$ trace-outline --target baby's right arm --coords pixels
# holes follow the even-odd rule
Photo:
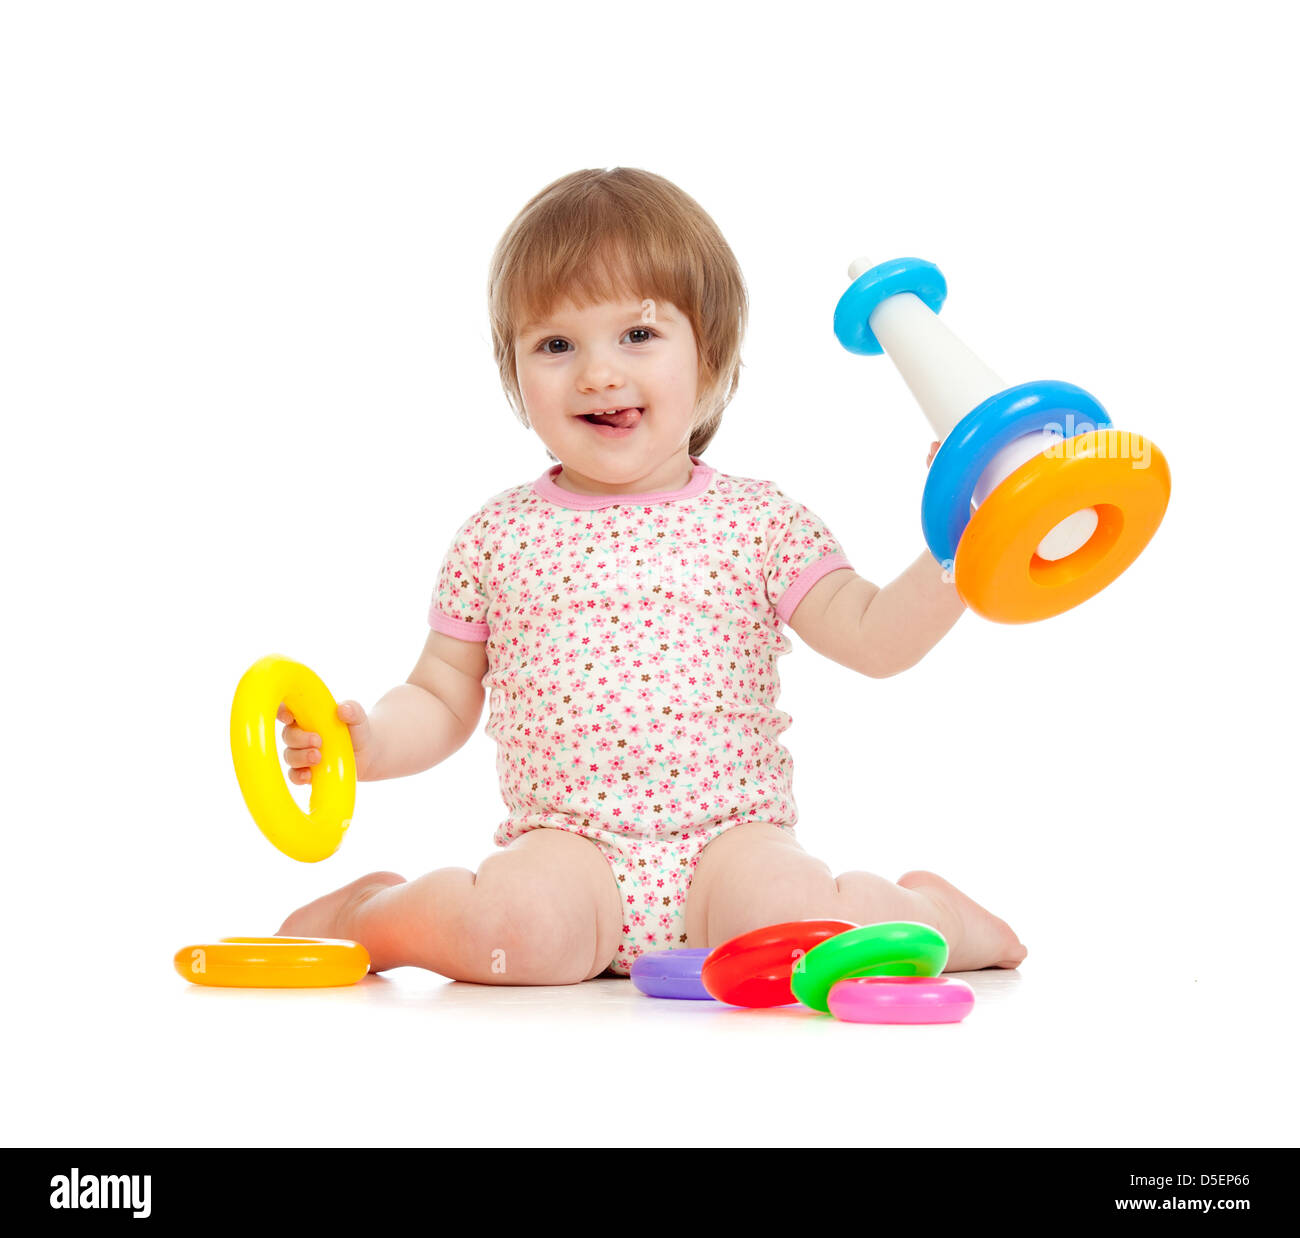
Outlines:
[[[418,663],[404,684],[396,686],[378,701],[368,716],[356,701],[340,701],[337,714],[348,725],[354,749],[358,780],[377,780],[408,775],[431,768],[459,749],[476,729],[485,696],[482,680],[487,670],[486,643],[462,640],[431,630]],[[299,784],[311,782],[311,766],[319,762],[321,736],[300,729],[282,704],[278,717],[287,724],[283,733],[290,780]]]

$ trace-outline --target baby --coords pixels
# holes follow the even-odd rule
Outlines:
[[[529,201],[497,245],[488,280],[494,353],[510,404],[557,462],[535,481],[498,492],[461,525],[442,563],[428,618],[430,633],[414,671],[367,713],[354,700],[340,703],[362,781],[414,774],[449,758],[476,730],[486,693],[506,816],[480,869],[442,868],[410,881],[390,872],[371,873],[289,915],[278,934],[353,939],[367,947],[374,972],[407,965],[482,984],[561,985],[605,975],[626,976],[639,952],[712,946],[759,926],[803,918],[922,922],[939,928],[949,943],[948,971],[1017,966],[1027,954],[1012,929],[934,873],[911,871],[894,883],[860,870],[836,876],[797,841],[790,754],[778,741],[791,719],[777,708],[777,658],[791,650],[786,624],[811,648],[860,674],[881,679],[912,666],[953,626],[965,607],[927,551],[884,589],[858,576],[825,523],[771,482],[724,474],[701,459],[737,386],[748,298],[735,257],[711,218],[674,184],[645,170],[583,170],[557,180]],[[291,781],[309,783],[321,742],[280,707]]]

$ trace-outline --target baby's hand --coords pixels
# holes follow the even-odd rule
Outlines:
[[[927,457],[926,465],[928,469],[938,451],[940,446],[940,442],[936,441],[932,443],[929,454]]]
[[[282,736],[286,746],[284,757],[290,767],[289,780],[296,784],[309,784],[311,780],[311,767],[321,762],[321,735],[301,729],[288,709],[282,702],[277,712],[277,719],[286,724]],[[348,726],[354,752],[358,779],[364,779],[368,763],[367,749],[371,740],[371,729],[364,709],[356,701],[343,701],[337,707],[338,717]]]

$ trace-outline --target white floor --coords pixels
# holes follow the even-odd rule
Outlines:
[[[26,1046],[13,1056],[4,1124],[8,1144],[70,1146],[582,1145],[1271,1146],[1294,1144],[1294,1120],[1278,1095],[1294,1087],[1292,1025],[1273,1019],[1258,987],[1248,1004],[1241,976],[1129,975],[1047,959],[1013,972],[965,973],[977,993],[976,1008],[962,1024],[924,1027],[850,1025],[793,1006],[763,1011],[649,998],[613,978],[556,988],[502,988],[451,982],[418,969],[401,969],[345,989],[306,991],[218,990],[190,986],[163,965],[98,990],[46,974],[32,985],[26,1010],[22,975],[10,976],[10,1028]]]

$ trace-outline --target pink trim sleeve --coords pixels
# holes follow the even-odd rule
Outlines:
[[[431,607],[429,612],[428,621],[430,627],[439,632],[463,640],[477,642],[487,641],[489,634],[489,628],[486,622],[479,623],[465,621],[451,617]]]
[[[800,602],[810,589],[824,576],[834,570],[852,567],[844,554],[833,554],[824,557],[805,567],[795,578],[782,596],[776,611],[779,620],[784,624],[788,624],[791,617]]]

